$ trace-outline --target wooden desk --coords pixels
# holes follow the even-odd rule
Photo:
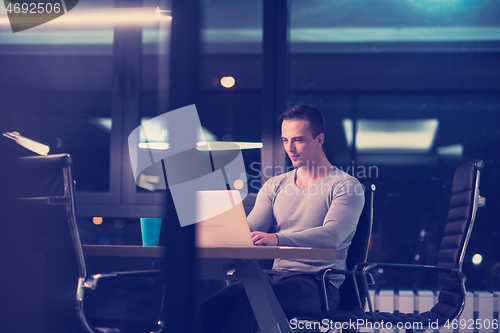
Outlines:
[[[84,256],[92,256],[115,257],[143,257],[158,258],[164,256],[164,247],[158,246],[140,246],[118,245],[83,245]]]
[[[267,277],[263,272],[258,259],[310,259],[327,260],[346,259],[345,251],[340,251],[329,249],[295,248],[288,247],[254,247],[250,248],[197,248],[199,278],[210,279],[238,279],[242,281],[260,329],[264,333],[292,333],[288,320],[275,296]],[[85,255],[89,256],[126,257],[162,257],[165,251],[164,247],[85,245],[83,247]]]
[[[277,258],[286,259],[307,259],[326,260],[345,259],[345,251],[339,251],[331,249],[306,248],[290,247],[273,247],[258,246],[250,248],[242,247],[201,248],[197,248],[197,258],[215,258],[238,259],[273,259]],[[89,256],[124,257],[163,257],[165,249],[161,246],[140,246],[118,245],[83,245],[84,255]]]

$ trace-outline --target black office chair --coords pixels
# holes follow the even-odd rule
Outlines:
[[[430,323],[437,323],[440,327],[448,321],[458,318],[462,312],[465,305],[465,277],[461,269],[465,253],[475,219],[478,207],[484,205],[485,200],[479,194],[479,185],[480,173],[484,165],[483,161],[477,160],[468,163],[459,167],[454,174],[452,193],[447,221],[439,253],[437,266],[402,264],[394,264],[361,262],[354,266],[352,273],[352,279],[357,291],[349,296],[358,301],[359,308],[352,311],[326,311],[319,314],[318,318],[326,318],[335,322],[355,322],[359,319],[370,323],[379,322],[392,323],[396,328],[397,323],[422,323],[422,328],[429,327]],[[369,297],[368,283],[370,270],[379,268],[390,269],[420,270],[437,272],[440,291],[438,301],[431,310],[423,313],[382,313],[374,311],[372,302]],[[364,311],[364,299],[368,294],[368,312]],[[361,273],[362,274],[361,285],[356,277]],[[407,329],[406,332],[413,332],[413,329]]]
[[[337,312],[342,311],[351,311],[358,310],[360,305],[357,299],[352,297],[356,291],[355,285],[352,279],[350,279],[351,271],[357,264],[366,262],[367,258],[373,223],[373,200],[376,187],[373,183],[369,185],[364,185],[365,189],[365,204],[359,219],[356,231],[349,247],[348,255],[346,259],[346,266],[347,270],[341,270],[329,269],[323,270],[318,274],[318,278],[322,280],[324,286],[326,282],[324,278],[328,272],[348,275],[346,279],[339,289],[340,295],[340,300]],[[367,295],[361,293],[361,307],[365,304]],[[327,302],[324,302],[325,310],[329,311]]]
[[[365,203],[357,225],[356,231],[349,247],[346,263],[347,270],[327,269],[322,270],[318,273],[316,278],[320,281],[323,289],[321,303],[322,311],[317,318],[298,318],[303,321],[314,320],[322,321],[322,314],[330,312],[327,300],[326,289],[326,285],[328,282],[328,273],[333,273],[345,275],[346,279],[339,288],[340,300],[338,308],[335,312],[340,320],[341,317],[350,319],[352,311],[357,311],[361,309],[357,298],[352,296],[356,294],[356,286],[351,278],[352,270],[356,264],[366,262],[367,258],[373,223],[373,212],[374,193],[377,187],[373,184],[363,184],[365,197]],[[363,290],[360,294],[361,303],[364,308],[367,296]],[[358,280],[362,277],[362,273],[358,273]],[[304,324],[303,327],[308,326]]]
[[[18,239],[10,253],[21,268],[14,270],[15,278],[23,282],[14,286],[11,295],[13,302],[25,303],[24,313],[20,315],[19,311],[13,313],[13,323],[9,326],[17,332],[92,332],[160,332],[164,325],[160,320],[150,323],[103,320],[98,324],[87,322],[83,305],[85,290],[95,289],[97,281],[95,277],[87,278],[85,260],[77,226],[74,198],[74,184],[71,168],[72,163],[69,154],[58,155],[24,157],[16,160],[13,175],[16,184],[12,190],[12,194],[16,199],[11,210],[12,227],[8,229],[9,236]],[[101,278],[149,276],[159,276],[159,271],[138,271],[97,275]]]

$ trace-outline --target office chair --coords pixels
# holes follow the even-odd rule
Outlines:
[[[298,318],[301,320],[324,320],[323,313],[329,313],[330,311],[327,300],[326,285],[328,283],[328,273],[332,273],[345,275],[346,279],[339,288],[340,300],[338,308],[335,312],[338,320],[345,318],[347,322],[352,316],[351,312],[361,310],[357,297],[353,297],[356,293],[356,287],[351,277],[353,268],[357,264],[366,262],[367,258],[373,223],[373,210],[374,194],[377,187],[373,184],[363,184],[365,199],[365,203],[358,222],[355,234],[350,244],[346,261],[346,266],[347,270],[327,269],[322,270],[318,273],[316,278],[320,281],[323,289],[321,294],[322,296],[321,303],[322,311],[317,318]],[[367,296],[363,289],[360,293],[361,306],[365,306]],[[357,280],[363,276],[360,271],[357,275]]]
[[[15,320],[15,332],[85,332],[89,333],[124,332],[159,332],[164,327],[162,322],[147,323],[127,322],[112,320],[103,320],[97,325],[88,321],[84,312],[84,291],[95,289],[97,282],[95,277],[87,278],[86,266],[76,220],[74,186],[71,157],[66,153],[57,155],[22,157],[15,161],[14,176],[17,184],[13,190],[13,196],[16,200],[11,214],[15,219],[13,228],[9,229],[10,236],[19,239],[13,252],[16,260],[22,268],[17,270],[18,278],[24,281],[24,286],[17,285],[12,296],[25,302],[27,310],[24,321]],[[156,271],[119,272],[100,274],[98,278],[113,278],[147,276],[159,276],[160,272]],[[27,329],[25,323],[32,323]]]
[[[341,322],[362,320],[368,322],[375,323],[379,322],[392,323],[396,328],[397,323],[421,323],[424,330],[431,323],[438,323],[439,327],[459,317],[465,305],[465,277],[462,271],[462,264],[475,219],[478,207],[485,205],[485,199],[479,195],[479,187],[480,173],[484,165],[483,161],[477,160],[458,167],[454,175],[449,211],[436,266],[361,262],[355,265],[351,273],[352,279],[356,292],[349,296],[357,300],[359,307],[350,312],[340,311],[325,311],[319,314],[318,318],[326,318],[335,322]],[[368,284],[371,270],[380,268],[387,269],[394,269],[412,270],[437,271],[440,290],[438,301],[430,311],[419,313],[383,313],[374,311],[372,302],[369,296]],[[364,300],[367,295],[368,312],[364,311]],[[356,278],[361,273],[361,282]],[[407,332],[413,332],[413,329],[406,329]]]

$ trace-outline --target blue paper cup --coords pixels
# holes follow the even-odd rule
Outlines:
[[[158,246],[162,218],[140,218],[142,239],[143,246]]]

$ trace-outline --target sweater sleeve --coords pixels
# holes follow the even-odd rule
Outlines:
[[[272,197],[270,193],[271,187],[269,182],[266,182],[263,187],[259,190],[254,207],[250,213],[247,218],[250,230],[253,231],[257,231],[270,232],[274,227],[273,202]]]
[[[281,231],[276,233],[280,246],[295,246],[325,248],[332,248],[341,250],[347,248],[350,243],[349,236],[353,234],[355,230],[362,210],[364,205],[364,192],[360,190],[359,181],[353,177],[344,181],[333,189],[331,203],[323,222],[323,225],[305,229],[300,231]]]

